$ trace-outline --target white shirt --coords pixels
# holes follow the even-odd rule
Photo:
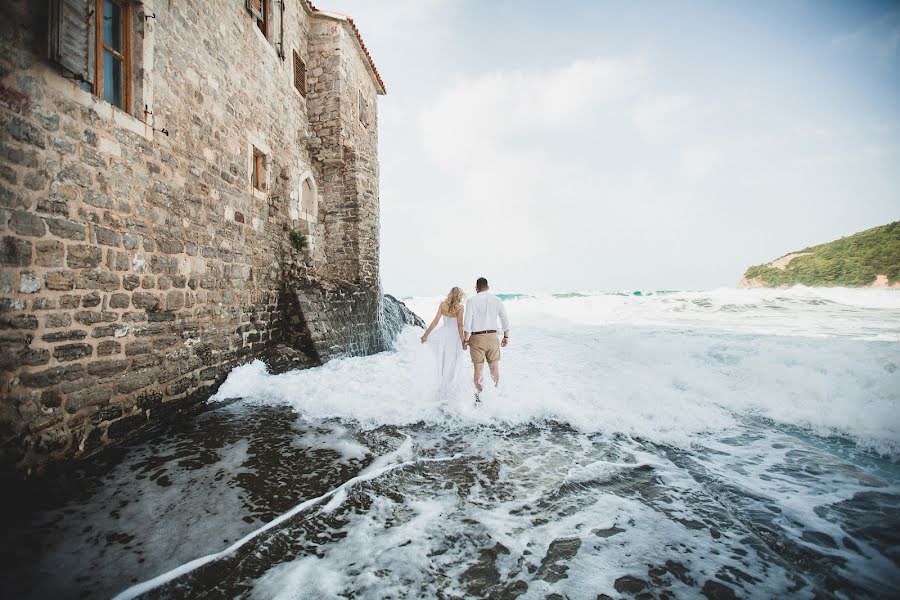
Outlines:
[[[468,299],[466,304],[463,327],[466,332],[497,330],[498,318],[501,325],[501,330],[505,331],[509,329],[509,322],[507,312],[501,300],[496,296],[486,291],[483,291]]]

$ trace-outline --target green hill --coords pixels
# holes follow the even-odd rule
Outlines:
[[[859,287],[877,285],[881,286],[897,284],[900,280],[900,220],[889,224],[873,228],[830,242],[790,253],[767,264],[752,266],[747,269],[741,282],[741,287],[777,287],[794,285]]]

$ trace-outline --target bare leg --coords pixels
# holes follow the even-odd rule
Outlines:
[[[474,371],[474,384],[477,392],[481,392],[482,388],[481,384],[482,376],[483,362],[479,363],[473,363]]]
[[[488,363],[492,379],[496,387],[498,385],[500,376],[499,369],[499,361],[493,361],[495,362]]]

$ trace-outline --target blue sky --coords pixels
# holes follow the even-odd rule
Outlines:
[[[319,0],[318,7],[353,15],[389,90],[379,101],[381,178],[382,272],[385,291],[403,295],[437,295],[456,284],[469,288],[477,275],[487,275],[496,290],[529,291],[708,288],[734,285],[746,267],[800,248],[900,218],[900,4],[885,2],[556,2],[459,0]]]

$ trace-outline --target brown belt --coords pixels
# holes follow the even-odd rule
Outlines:
[[[482,331],[472,332],[471,335],[488,334],[496,334],[498,330],[484,330],[486,331]]]

